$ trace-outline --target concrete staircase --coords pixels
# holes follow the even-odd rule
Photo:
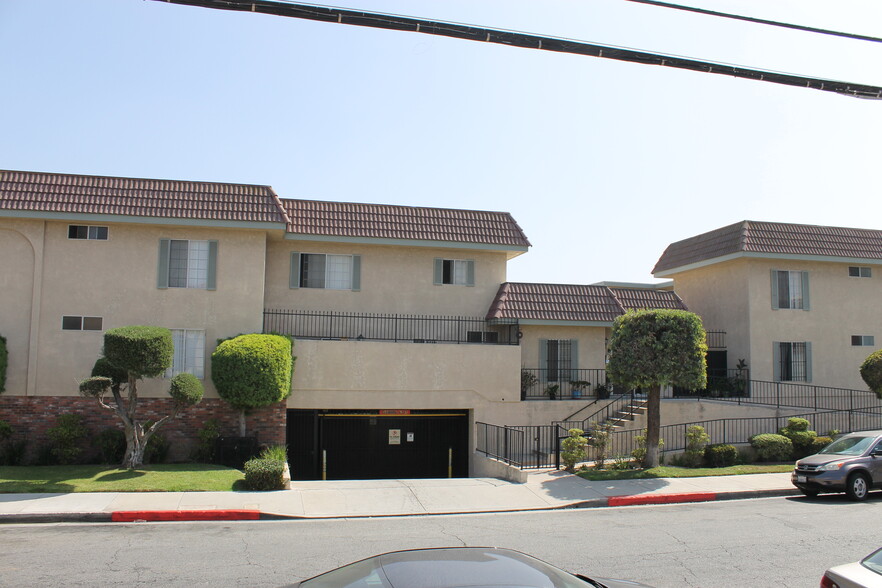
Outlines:
[[[607,425],[613,428],[620,428],[644,415],[647,409],[647,401],[644,399],[635,399],[635,401],[624,407],[613,415],[605,420],[602,424]]]

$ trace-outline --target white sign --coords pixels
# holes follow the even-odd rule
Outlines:
[[[407,442],[413,442],[414,440],[414,433],[412,432],[408,432],[407,435]]]
[[[389,445],[401,445],[401,429],[389,429]]]

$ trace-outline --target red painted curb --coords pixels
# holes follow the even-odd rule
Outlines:
[[[111,513],[111,521],[116,522],[159,521],[198,521],[221,520],[258,520],[261,512],[257,510],[227,510],[186,510],[164,511],[119,511]]]
[[[667,504],[689,502],[715,501],[718,495],[714,492],[697,492],[693,493],[636,495],[612,497],[608,498],[608,506],[624,506],[648,504]]]

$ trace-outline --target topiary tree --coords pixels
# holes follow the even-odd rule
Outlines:
[[[867,357],[860,367],[860,373],[863,380],[879,399],[882,399],[882,350],[878,350]]]
[[[626,389],[640,387],[648,390],[646,453],[643,466],[648,468],[657,467],[659,463],[660,417],[660,391],[662,386],[670,385],[691,389],[703,389],[706,385],[706,334],[699,317],[693,313],[679,310],[642,310],[628,312],[615,319],[609,344],[609,360],[607,372],[610,380],[618,387]]]
[[[788,418],[788,425],[779,430],[779,434],[784,436],[790,439],[792,443],[794,452],[792,457],[799,459],[813,453],[812,451],[814,440],[817,436],[816,431],[809,430],[810,423],[807,419],[795,417]]]
[[[166,328],[147,326],[127,326],[106,331],[104,337],[104,356],[98,359],[92,369],[92,377],[80,383],[79,390],[82,395],[96,398],[101,406],[113,411],[123,422],[126,438],[126,450],[121,467],[134,469],[143,465],[145,452],[148,442],[161,426],[181,413],[184,409],[201,401],[203,394],[202,384],[194,375],[185,373],[176,375],[171,381],[169,393],[174,401],[173,413],[155,421],[141,422],[137,416],[138,397],[137,390],[138,380],[160,376],[171,366],[174,348],[171,332]],[[108,392],[112,397],[112,402],[107,398]]]
[[[6,343],[6,339],[2,336],[0,336],[0,393],[4,392],[5,390],[6,375],[8,363],[8,352]]]
[[[212,380],[221,398],[239,411],[240,435],[246,436],[246,427],[245,412],[285,400],[290,395],[295,357],[292,356],[293,342],[286,336],[267,334],[250,334],[238,336],[220,343],[211,357],[212,363]]]
[[[561,460],[564,462],[566,471],[570,473],[574,473],[576,464],[586,460],[586,455],[585,448],[587,444],[587,439],[583,436],[584,430],[577,428],[572,428],[568,430],[568,437],[561,442]]]

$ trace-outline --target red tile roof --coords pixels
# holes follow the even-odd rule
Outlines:
[[[386,205],[302,200],[282,199],[289,217],[288,232],[305,235],[435,241],[511,246],[521,248],[529,247],[530,243],[520,227],[509,213]]]
[[[487,315],[487,319],[508,319],[550,321],[594,322],[611,323],[617,317],[632,309],[649,309],[670,308],[686,310],[686,306],[673,292],[638,288],[610,288],[605,286],[516,283],[507,282],[501,285]]]
[[[882,231],[876,230],[748,221],[738,223],[683,240],[669,245],[656,264],[653,274],[736,253],[749,253],[814,256],[874,260],[882,260]]]
[[[270,186],[166,180],[91,176],[0,170],[0,209],[46,213],[96,214],[219,221],[286,223],[287,219],[278,197]]]

